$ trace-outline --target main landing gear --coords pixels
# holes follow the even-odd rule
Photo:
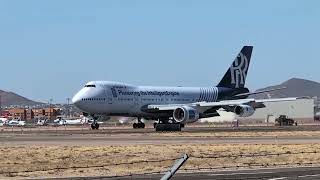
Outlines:
[[[175,122],[169,122],[169,120],[159,120],[159,121],[154,123],[154,128],[155,128],[157,132],[179,132],[184,128],[184,124]]]
[[[133,126],[134,129],[144,129],[145,128],[145,124],[141,121],[141,118],[138,118],[137,123],[134,123]]]

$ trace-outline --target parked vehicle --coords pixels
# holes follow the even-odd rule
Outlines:
[[[294,120],[289,118],[285,115],[280,115],[279,118],[278,118],[275,120],[276,124],[274,125],[279,126],[293,126],[295,124],[297,125]]]
[[[41,126],[47,126],[48,124],[47,119],[39,119],[36,124],[36,125]]]
[[[7,125],[10,126],[25,126],[26,122],[25,124],[25,121],[19,120],[12,120],[8,122]]]
[[[53,123],[55,126],[59,126],[74,125],[80,125],[87,124],[88,122],[88,120],[83,118],[75,119],[67,119],[59,118],[53,121],[55,122]]]
[[[4,126],[5,122],[1,120],[0,121],[0,127]]]

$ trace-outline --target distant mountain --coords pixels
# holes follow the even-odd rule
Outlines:
[[[303,96],[314,97],[320,97],[320,83],[308,80],[296,78],[293,78],[279,85],[267,87],[262,89],[257,90],[257,91],[273,89],[277,88],[286,87],[286,89],[275,91],[268,93],[258,94],[250,97],[259,99],[266,98],[274,98],[295,97],[299,97]]]
[[[308,80],[296,78],[293,78],[281,84],[260,89],[256,90],[259,91],[273,89],[277,88],[286,87],[286,89],[282,89],[280,90],[267,93],[260,94],[249,96],[252,98],[260,99],[265,98],[274,98],[295,97],[299,97],[304,96],[315,97],[315,96],[320,98],[320,83]],[[42,105],[45,103],[36,102],[28,99],[17,94],[12,92],[8,92],[0,90],[0,93],[2,106],[12,106],[10,105],[19,106],[29,106]]]
[[[11,105],[18,106],[31,106],[40,105],[44,103],[42,103],[33,101],[21,96],[17,94],[12,92],[8,92],[1,90],[0,89],[1,102],[1,106],[13,106]]]

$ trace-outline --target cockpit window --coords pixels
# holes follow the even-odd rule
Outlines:
[[[96,85],[85,85],[85,87],[94,87],[95,89]]]

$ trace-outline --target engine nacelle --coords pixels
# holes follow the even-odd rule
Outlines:
[[[191,107],[185,106],[181,106],[183,107],[179,107],[174,110],[173,115],[174,120],[177,122],[185,124],[186,123],[191,123],[196,122],[199,118],[199,112],[195,109]]]
[[[239,105],[235,107],[234,112],[236,114],[241,117],[248,117],[254,114],[255,110],[252,106],[246,105]]]

